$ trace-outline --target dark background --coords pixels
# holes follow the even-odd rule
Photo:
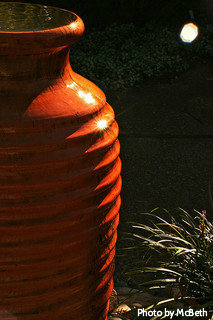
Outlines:
[[[30,1],[12,1],[15,2],[35,3],[59,7],[73,11],[83,19],[87,29],[95,27],[97,29],[101,29],[106,27],[113,23],[121,24],[126,23],[130,23],[132,22],[138,25],[143,26],[146,22],[154,23],[160,26],[179,26],[189,20],[191,20],[189,14],[189,10],[193,10],[194,15],[197,23],[202,23],[207,19],[211,20],[212,14],[212,9],[213,5],[211,0],[134,0],[64,0],[60,1],[54,0],[34,0]]]

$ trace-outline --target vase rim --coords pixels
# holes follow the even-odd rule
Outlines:
[[[36,49],[47,51],[51,48],[54,48],[67,46],[79,40],[84,31],[84,23],[78,15],[68,10],[50,6],[20,2],[0,2],[0,48],[0,52],[4,49],[20,50],[25,51],[31,51],[31,48],[35,53]],[[4,20],[4,10],[8,9],[7,15]],[[32,21],[32,29],[30,26]],[[1,26],[2,22],[5,26]]]

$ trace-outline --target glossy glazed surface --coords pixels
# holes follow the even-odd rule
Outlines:
[[[119,216],[121,180],[120,176],[121,164],[119,157],[118,127],[112,109],[107,103],[104,93],[92,83],[74,72],[69,63],[69,44],[78,40],[84,29],[83,22],[76,15],[75,24],[46,31],[23,33],[0,33],[0,93],[0,257],[0,315],[8,315],[8,319],[27,320],[96,320],[107,319],[109,300],[113,286],[114,254]]]

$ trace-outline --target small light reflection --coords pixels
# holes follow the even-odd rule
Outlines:
[[[95,100],[91,94],[92,93],[85,93],[83,90],[79,90],[78,93],[79,97],[83,98],[85,102],[89,104],[90,103],[94,103],[95,101]]]
[[[90,104],[91,103],[95,103],[96,100],[95,99],[90,92],[88,93],[84,92],[86,91],[81,90],[77,90],[77,92],[78,96],[83,99],[86,103]],[[66,88],[70,88],[72,89],[76,87],[76,90],[78,86],[74,81],[73,83],[65,85],[68,87]]]
[[[87,93],[84,98],[85,102],[90,103],[94,103],[95,101],[96,100],[92,97],[91,93]]]
[[[72,24],[71,22],[69,26],[73,29],[76,29],[77,25],[77,22],[72,22]]]
[[[108,123],[107,120],[103,119],[99,120],[97,122],[97,128],[101,130],[107,129],[106,128]]]
[[[198,28],[195,24],[191,23],[189,23],[185,25],[184,26],[181,31],[180,36],[180,37],[183,42],[190,43],[195,40],[195,39],[198,35]]]
[[[72,84],[68,84],[67,87],[70,88],[74,88],[75,87],[75,83],[73,82]]]
[[[85,92],[81,90],[79,90],[78,93],[79,97],[83,98],[85,96]]]

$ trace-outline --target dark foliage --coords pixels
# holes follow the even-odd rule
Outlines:
[[[136,223],[131,226],[135,229],[130,236],[130,240],[136,239],[135,244],[131,251],[141,252],[141,262],[137,261],[137,265],[132,261],[128,267],[130,271],[128,273],[137,275],[150,274],[151,276],[150,280],[139,284],[143,287],[150,290],[162,290],[166,288],[175,289],[179,289],[183,296],[162,301],[158,304],[181,301],[186,307],[189,304],[196,309],[205,308],[212,316],[213,310],[213,228],[212,222],[207,219],[205,210],[201,213],[196,211],[197,215],[194,216],[181,209],[178,220],[169,215],[168,218],[161,218],[155,210],[145,216],[150,220],[146,224]]]
[[[104,89],[108,88],[115,89],[138,85],[141,80],[155,76],[163,72],[175,73],[187,70],[191,64],[199,57],[205,58],[210,55],[211,47],[212,27],[207,25],[200,28],[200,36],[191,44],[183,44],[179,37],[179,30],[166,28],[156,29],[151,23],[144,28],[138,27],[133,24],[126,24],[122,25],[111,25],[103,31],[95,31],[86,32],[82,40],[71,48],[71,64],[74,70],[97,84]]]

